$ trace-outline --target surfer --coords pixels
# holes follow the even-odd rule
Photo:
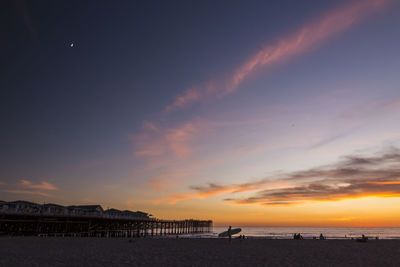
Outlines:
[[[231,230],[231,226],[229,226],[228,230],[229,242],[231,242],[232,236]]]

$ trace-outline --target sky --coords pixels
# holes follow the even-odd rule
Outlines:
[[[265,226],[400,226],[400,75],[400,16],[400,2],[393,0],[218,1],[47,1],[7,0],[0,3],[0,71],[1,90],[0,107],[0,199],[8,201],[22,199],[41,203],[78,204],[100,204],[104,207],[146,211],[161,219],[213,219],[214,225]]]

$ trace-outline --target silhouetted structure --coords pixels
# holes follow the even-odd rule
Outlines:
[[[25,201],[20,201],[8,202],[0,201],[0,234],[7,235],[28,235],[51,236],[84,236],[107,237],[132,237],[177,234],[211,232],[212,220],[163,220],[152,218],[147,213],[139,211],[135,212],[127,210],[123,211],[115,209],[109,209],[104,211],[100,205],[95,205],[63,206],[55,204],[44,204],[42,205]]]

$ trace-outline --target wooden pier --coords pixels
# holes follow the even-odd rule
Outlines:
[[[188,234],[210,232],[212,227],[212,221],[194,220],[164,220],[152,219],[146,220],[103,218],[87,217],[48,216],[13,214],[0,214],[0,234],[5,235],[26,235],[49,236],[66,236],[89,237],[128,237],[126,238],[137,237]]]
[[[0,235],[26,235],[49,236],[68,236],[91,237],[137,237],[190,234],[199,233],[211,232],[212,224],[212,220],[162,220],[153,218],[145,212],[120,211],[115,209],[103,210],[100,205],[92,205],[70,206],[66,207],[55,204],[38,204],[25,201],[6,202],[0,201]]]

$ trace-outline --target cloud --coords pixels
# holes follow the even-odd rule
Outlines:
[[[34,184],[27,180],[21,180],[20,186],[33,189],[51,190],[57,190],[59,189],[55,186],[45,181],[42,181],[42,182],[38,184]]]
[[[293,185],[285,188],[273,189],[268,188],[257,192],[252,197],[231,199],[226,200],[239,204],[281,205],[289,205],[300,204],[312,201],[334,201],[352,198],[357,198],[370,196],[381,197],[400,197],[400,149],[392,148],[384,154],[371,157],[353,156],[347,156],[340,162],[336,164],[314,168],[309,170],[291,173],[280,179],[282,181],[294,181]]]
[[[338,140],[347,136],[348,136],[348,134],[342,133],[343,134],[338,134],[321,140],[310,147],[312,149],[314,149],[319,148],[334,142]]]
[[[38,191],[22,190],[3,190],[3,192],[5,192],[15,194],[30,195],[34,195],[46,197],[51,197],[51,195],[43,192]]]
[[[168,197],[164,198],[156,199],[155,202],[158,203],[162,201],[168,202],[170,204],[174,204],[180,201],[188,199],[203,199],[205,198],[223,194],[233,194],[243,192],[254,191],[258,190],[262,186],[268,186],[272,188],[278,188],[284,185],[286,182],[276,181],[272,181],[264,179],[259,181],[248,183],[232,185],[226,185],[226,186],[210,183],[206,186],[190,186],[191,192],[172,194]],[[233,198],[229,200],[234,200]]]
[[[275,44],[266,46],[250,57],[232,72],[233,74],[223,81],[211,81],[202,86],[195,86],[188,89],[181,94],[175,97],[172,103],[165,108],[166,111],[172,111],[202,100],[211,97],[219,97],[234,92],[243,81],[262,68],[279,64],[295,56],[302,54],[306,52],[330,38],[346,30],[372,13],[381,8],[391,0],[365,0],[361,1],[354,1],[339,8],[332,10],[304,25],[291,34],[281,38]]]
[[[347,183],[337,184],[329,184],[327,185],[319,182],[296,187],[277,190],[267,190],[258,192],[256,196],[233,201],[237,204],[250,204],[273,205],[286,205],[299,204],[311,201],[334,201],[352,198],[357,198],[370,196],[377,197],[400,197],[400,185],[399,181],[388,181],[384,182],[374,181],[365,182],[353,181],[347,181]]]
[[[139,134],[131,135],[130,138],[133,142],[135,147],[135,155],[145,157],[153,157],[168,156],[180,158],[184,158],[191,155],[193,151],[192,141],[199,135],[203,135],[206,133],[210,126],[207,121],[199,119],[194,119],[172,127],[162,127],[150,122],[145,122],[142,126],[142,130]]]
[[[351,155],[343,157],[338,163],[314,168],[308,170],[289,173],[284,173],[255,181],[246,183],[229,185],[222,185],[211,183],[204,186],[189,186],[190,192],[172,194],[168,197],[156,200],[156,202],[166,201],[171,204],[187,199],[201,199],[213,196],[227,194],[231,196],[223,199],[232,203],[239,204],[275,205],[283,206],[300,204],[312,201],[336,201],[351,198],[357,198],[370,196],[381,197],[400,197],[400,150],[396,148],[390,148],[383,153],[368,157],[357,155]],[[252,196],[244,198],[235,197],[234,193],[253,192]]]
[[[171,111],[178,108],[182,108],[183,107],[189,103],[194,102],[196,102],[203,98],[203,95],[202,88],[189,88],[182,94],[177,96],[174,100],[172,104],[166,107],[166,111]]]

